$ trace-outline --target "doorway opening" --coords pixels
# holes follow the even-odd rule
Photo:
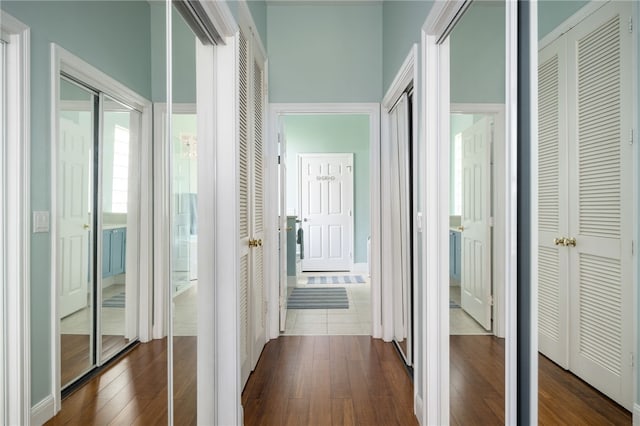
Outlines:
[[[504,137],[502,105],[468,105],[460,108],[453,105],[450,120],[451,133],[450,158],[449,284],[450,300],[450,335],[483,335],[498,334],[498,305],[493,301],[498,298],[497,293],[502,293],[499,270],[494,267],[495,251],[500,247],[495,245],[495,196],[496,174],[494,154],[497,146],[502,146]]]
[[[282,318],[281,331],[287,335],[372,335],[371,283],[369,271],[370,251],[370,170],[371,118],[366,114],[289,114],[279,115],[280,191],[280,217],[286,221],[285,233],[281,233],[281,298]]]

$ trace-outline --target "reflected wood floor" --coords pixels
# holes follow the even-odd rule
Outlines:
[[[249,378],[242,397],[245,425],[417,425],[413,413],[413,386],[393,345],[365,336],[283,336],[267,344],[255,371]],[[47,424],[54,425],[112,424],[117,425],[167,425],[166,340],[157,340],[136,347],[120,360],[63,401],[62,411]],[[504,340],[489,336],[451,336],[451,425],[504,425]],[[563,370],[544,357],[539,357],[539,420],[541,425],[631,425],[631,414],[572,374]],[[195,424],[196,408],[196,337],[175,337],[175,424],[184,425]]]
[[[504,340],[491,336],[450,336],[451,425],[504,424]],[[574,375],[564,370],[540,354],[539,359],[539,425],[632,425],[632,420],[630,413]]]
[[[138,345],[123,357],[64,400],[62,404],[62,410],[46,425],[87,425],[92,424],[111,425],[167,425],[167,375],[166,338]],[[175,356],[174,361],[174,378],[175,424],[186,425],[195,424],[196,406],[196,337],[174,337]]]
[[[282,336],[266,345],[255,371],[250,377],[243,393],[244,418],[246,426],[262,425],[418,425],[413,412],[413,386],[395,349],[391,344],[365,336]]]
[[[61,382],[64,386],[88,371],[93,363],[90,358],[90,336],[85,334],[60,334],[61,344]],[[129,341],[122,336],[105,335],[102,337],[103,353],[106,355],[117,352],[126,346]]]

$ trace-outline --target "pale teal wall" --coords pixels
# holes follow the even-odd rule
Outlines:
[[[387,1],[383,3],[383,87],[385,94],[414,43],[421,43],[421,29],[434,2],[427,0],[422,1]]]
[[[556,28],[559,25],[588,3],[590,1],[578,0],[543,0],[538,2],[538,38],[541,39]]]
[[[380,102],[382,95],[382,4],[336,4],[332,2],[325,5],[310,2],[310,4],[268,4],[267,9],[270,102]]]
[[[354,153],[354,222],[355,226],[354,235],[354,263],[363,263],[367,261],[367,239],[370,235],[370,200],[369,145],[370,141],[369,128],[369,117],[365,115],[291,115],[285,117],[284,122],[287,147],[287,214],[298,210],[298,153]]]
[[[147,98],[151,97],[151,74],[149,2],[143,1],[3,1],[0,6],[4,10],[31,27],[31,205],[33,210],[50,210],[50,149],[50,42],[55,42]],[[32,403],[36,404],[51,393],[51,302],[50,234],[46,233],[32,234],[31,245],[31,379]]]
[[[264,47],[268,50],[267,41],[267,5],[265,0],[249,0],[247,2],[248,6]]]
[[[450,34],[450,57],[451,79],[450,89],[451,101],[455,103],[503,103],[505,98],[505,11],[504,2],[472,2],[472,4]]]

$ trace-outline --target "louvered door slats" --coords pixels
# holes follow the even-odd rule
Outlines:
[[[242,381],[245,383],[256,362],[265,342],[264,281],[265,277],[264,264],[264,187],[264,125],[266,88],[263,68],[264,60],[260,56],[253,31],[243,23],[240,24],[238,73],[239,85],[239,156],[239,182],[240,228],[241,251],[247,255],[241,257],[241,280],[240,284],[242,340],[241,347],[243,359]]]
[[[629,4],[609,1],[566,34],[569,79],[574,82],[567,92],[569,125],[567,136],[573,154],[568,166],[570,173],[571,214],[569,236],[576,238],[577,245],[566,249],[569,253],[570,294],[568,306],[571,320],[569,333],[570,369],[583,379],[624,406],[630,402],[630,368],[624,360],[630,348],[628,331],[631,319],[625,299],[630,299],[630,251],[624,248],[629,247],[630,217],[629,188],[631,150],[624,137],[629,125],[630,99],[627,94],[631,88],[627,77],[630,67],[630,39],[625,23],[630,13]]]

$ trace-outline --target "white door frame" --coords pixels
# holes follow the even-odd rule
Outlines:
[[[420,388],[416,395],[416,413],[421,424],[449,424],[449,369],[448,288],[440,284],[448,281],[448,262],[449,190],[448,184],[450,147],[449,42],[443,39],[470,2],[463,0],[450,0],[434,4],[422,29],[422,78],[421,99],[422,121],[421,145],[427,147],[420,159],[423,183],[423,200],[430,208],[425,211],[425,233],[422,264],[426,268],[421,285],[425,290],[419,296],[418,301],[425,313],[422,317],[422,330],[426,337],[422,344],[420,361],[426,370],[418,372]],[[506,26],[505,148],[507,184],[504,191],[505,231],[504,242],[506,262],[501,266],[505,277],[505,424],[517,424],[517,343],[516,339],[517,321],[516,273],[517,257],[516,245],[517,191],[517,41],[517,2],[506,1]],[[537,407],[537,353],[531,353],[532,372],[530,386],[532,407]],[[537,347],[537,332],[536,319],[532,317],[531,342],[533,347]],[[531,200],[536,200],[536,182],[533,176]],[[537,423],[537,409],[531,409],[531,424]],[[535,268],[531,268],[531,283],[535,283],[537,278]],[[532,16],[532,34],[537,24],[537,16]],[[537,220],[536,211],[532,211],[532,224]],[[531,262],[536,261],[534,248]],[[532,156],[538,152],[532,146]],[[537,34],[530,35],[537,41]]]
[[[351,162],[353,171],[353,153],[320,153],[311,152],[307,153],[299,153],[297,158],[298,170],[298,205],[300,214],[302,214],[302,172],[302,162],[304,157],[319,157],[349,159]],[[352,184],[350,201],[348,200],[352,214],[350,222],[350,234],[349,232],[350,244],[349,249],[350,253],[354,253],[354,245],[355,226],[354,222],[355,214],[355,195],[354,191],[355,187],[355,174],[352,172],[351,176]],[[350,258],[349,272],[353,270],[354,262],[353,254]],[[304,258],[300,261],[303,262]]]
[[[498,337],[505,338],[505,271],[502,265],[507,259],[505,249],[506,227],[505,210],[501,207],[505,205],[504,197],[506,189],[506,183],[505,132],[505,104],[489,103],[479,103],[475,104],[465,103],[452,103],[450,107],[450,113],[469,114],[490,114],[494,116],[493,181],[493,186],[490,190],[493,194],[493,224],[492,264],[493,272],[492,276],[494,304],[492,309],[493,313],[493,334]],[[502,129],[501,133],[495,129]]]
[[[58,231],[56,222],[57,200],[57,148],[59,141],[58,117],[60,88],[59,83],[61,71],[71,75],[83,82],[138,109],[141,113],[140,156],[140,203],[139,207],[140,217],[138,238],[140,251],[139,264],[139,308],[138,312],[139,338],[142,342],[149,340],[151,332],[151,316],[152,239],[152,220],[148,220],[152,213],[151,135],[152,107],[151,102],[102,72],[52,42],[51,47],[51,137],[53,149],[51,151],[51,221],[51,303],[52,391],[55,415],[61,408],[59,309],[58,297],[60,289],[57,260],[59,254],[56,245]],[[101,259],[97,259],[99,269]]]
[[[409,86],[413,84],[415,97],[417,97],[419,84],[417,63],[418,53],[418,47],[415,43],[411,48],[382,101],[381,110],[380,153],[390,152],[391,136],[390,112],[396,103]],[[380,273],[385,275],[381,278],[382,307],[382,339],[388,343],[394,339],[393,285],[394,276],[392,272],[394,268],[392,256],[381,256],[380,261]],[[380,239],[387,238],[387,234],[392,235],[400,226],[399,222],[393,223],[393,216],[388,209],[380,209]],[[413,262],[413,286],[412,290],[414,302],[412,312],[414,322],[418,317],[417,289],[418,273],[418,252],[415,250]],[[415,165],[418,155],[418,129],[419,125],[418,114],[418,108],[413,108],[412,115],[412,142]],[[409,213],[417,226],[414,232],[422,234],[423,232],[421,217],[422,213],[418,211],[418,185],[414,185],[412,194],[410,194],[414,201],[414,209],[417,213],[417,217],[413,218],[414,211]],[[392,173],[389,169],[394,167],[386,161],[379,164],[381,170],[379,173],[383,176]],[[391,195],[381,186],[380,193],[381,206],[387,205],[391,202],[384,199]],[[415,342],[411,342],[411,347],[417,347],[417,342],[422,342],[422,336],[414,331]],[[416,374],[423,368],[413,356],[413,361]],[[419,166],[413,170],[414,174],[419,173]],[[416,331],[415,322],[411,326],[412,330]],[[417,240],[415,236],[413,244],[415,249]],[[413,103],[417,107],[417,98]],[[415,398],[417,388],[413,390]]]
[[[370,262],[371,278],[372,334],[373,338],[382,338],[380,267],[381,256],[380,237],[380,176],[379,172],[380,162],[380,105],[376,103],[325,103],[274,103],[270,106],[267,148],[264,152],[267,156],[266,167],[271,170],[265,175],[269,179],[264,183],[269,192],[264,194],[267,199],[274,200],[269,202],[265,214],[265,222],[277,232],[278,222],[278,209],[277,166],[279,122],[283,116],[288,115],[358,114],[369,115],[370,149],[370,212],[371,234],[371,257]],[[267,335],[272,340],[279,336],[280,289],[277,268],[271,268],[266,279],[268,291],[268,313],[269,317]],[[274,265],[278,265],[278,249],[277,238],[272,238],[265,250],[265,262]]]
[[[31,239],[30,218],[30,125],[30,28],[0,9],[0,33],[7,42],[6,49],[6,114],[5,147],[1,147],[0,159],[5,176],[0,178],[0,192],[6,200],[6,205],[0,205],[2,220],[0,231],[4,273],[1,280],[0,301],[3,305],[3,316],[0,321],[4,328],[0,335],[2,345],[0,373],[1,386],[0,395],[0,424],[30,424],[31,418],[30,323],[30,243]]]

